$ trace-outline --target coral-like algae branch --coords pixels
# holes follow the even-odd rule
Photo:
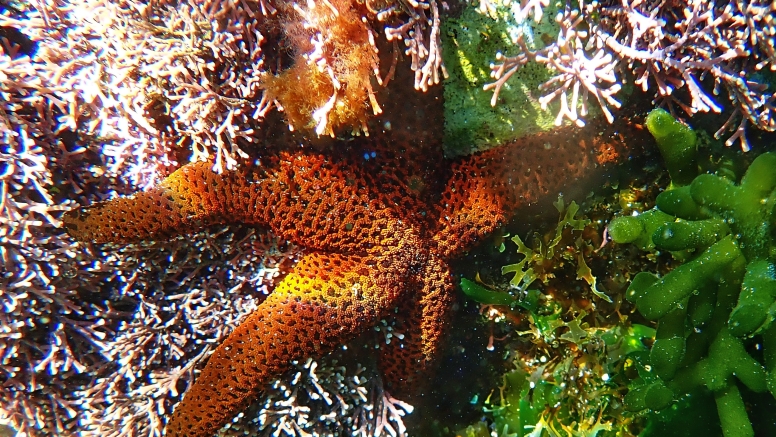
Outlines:
[[[538,49],[530,49],[522,32],[514,37],[515,55],[497,54],[497,63],[491,66],[494,81],[484,87],[494,91],[493,106],[497,103],[498,95],[513,74],[532,62],[547,65],[553,76],[539,87],[543,94],[539,101],[544,108],[551,101],[561,101],[556,124],[565,119],[582,124],[588,112],[588,100],[593,96],[609,121],[613,118],[612,109],[621,106],[615,98],[624,83],[631,80],[645,92],[652,89],[656,103],[673,111],[678,108],[688,115],[705,112],[721,113],[725,107],[716,96],[723,95],[729,100],[730,116],[715,134],[718,138],[731,128],[734,132],[725,143],[729,145],[738,140],[743,151],[750,148],[744,132],[748,125],[770,132],[776,130],[776,98],[773,73],[776,69],[776,5],[771,1],[750,1],[718,2],[707,0],[694,0],[689,2],[617,1],[567,2],[554,17],[560,28],[556,40]],[[549,1],[523,1],[515,13],[519,20],[527,20],[532,14],[538,23],[544,10],[550,7]]]
[[[293,58],[292,65],[274,75],[266,73],[261,81],[271,97],[284,112],[291,129],[308,129],[319,135],[334,135],[345,129],[368,134],[367,119],[382,112],[373,87],[386,85],[393,75],[399,53],[397,45],[393,45],[393,59],[391,65],[382,74],[377,40],[380,36],[377,30],[383,27],[387,41],[404,40],[408,47],[406,51],[411,60],[411,68],[415,73],[415,88],[425,91],[447,74],[441,59],[440,12],[436,0],[425,2],[403,2],[392,0],[365,1],[345,0],[311,0],[305,3],[277,1],[279,22]],[[408,20],[394,27],[387,23],[400,21],[403,15],[409,15]]]
[[[0,15],[0,26],[19,37],[7,40],[2,51],[3,72],[16,80],[5,80],[4,90],[22,89],[40,97],[59,112],[54,123],[81,136],[110,145],[103,153],[115,159],[115,167],[147,157],[166,166],[179,161],[214,161],[216,169],[233,169],[263,135],[263,121],[275,106],[283,109],[287,123],[295,129],[319,135],[332,135],[367,131],[366,121],[381,110],[374,89],[385,85],[394,72],[401,52],[395,40],[405,40],[412,69],[416,71],[415,86],[425,91],[446,74],[441,61],[440,12],[436,0],[425,2],[327,0],[299,3],[285,0],[238,2],[215,0],[196,2],[159,1],[151,2],[131,1],[116,3],[88,0],[39,7],[7,8]],[[154,182],[152,168],[140,168],[131,181],[146,187]],[[385,46],[382,65],[377,44]]]
[[[373,73],[381,84],[378,56],[374,33],[363,17],[367,10],[364,4],[348,0],[332,0],[300,4],[280,3],[284,32],[295,53],[293,65],[276,76],[268,75],[263,82],[270,95],[284,111],[285,117],[292,128],[311,128],[319,135],[332,135],[343,126],[367,132],[368,110],[378,115],[381,111],[372,86]]]

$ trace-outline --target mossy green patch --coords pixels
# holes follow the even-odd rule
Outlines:
[[[547,130],[554,127],[556,109],[542,110],[538,102],[538,87],[552,76],[545,67],[532,62],[520,68],[504,86],[499,94],[497,105],[491,106],[492,92],[482,90],[485,84],[492,82],[490,65],[496,63],[496,54],[515,55],[519,49],[512,40],[521,33],[531,49],[542,48],[545,40],[554,40],[559,30],[554,20],[555,11],[547,9],[541,22],[537,23],[531,18],[522,22],[516,20],[512,8],[517,6],[502,0],[492,1],[496,11],[484,12],[478,6],[470,5],[466,7],[460,17],[447,19],[442,26],[443,59],[450,75],[444,84],[445,110],[445,133],[444,142],[446,154],[450,156],[464,155],[496,146],[529,134]]]

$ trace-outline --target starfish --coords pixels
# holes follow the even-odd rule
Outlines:
[[[449,262],[507,223],[521,207],[558,194],[559,190],[599,174],[606,164],[627,158],[633,143],[631,126],[624,123],[609,126],[559,130],[455,161],[447,167],[408,162],[408,143],[369,138],[350,154],[339,150],[328,155],[306,151],[286,152],[236,171],[216,174],[209,163],[198,162],[182,166],[152,190],[70,211],[63,218],[68,233],[80,241],[127,243],[150,239],[161,240],[223,222],[269,228],[279,237],[308,248],[304,256],[261,305],[219,345],[170,418],[164,433],[169,436],[211,436],[257,396],[264,385],[288,369],[291,360],[320,356],[358,336],[384,318],[394,318],[405,338],[381,347],[379,361],[386,382],[392,390],[405,391],[431,368],[450,318],[454,297],[454,285]]]

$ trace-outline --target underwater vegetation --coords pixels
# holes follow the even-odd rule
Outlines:
[[[610,234],[616,243],[651,240],[641,246],[669,252],[682,263],[660,279],[650,273],[641,273],[634,278],[626,296],[646,319],[657,321],[656,339],[648,356],[642,356],[638,365],[639,377],[625,399],[628,408],[635,411],[645,409],[662,410],[683,397],[704,389],[710,391],[715,400],[723,433],[726,437],[751,436],[755,435],[741,392],[743,387],[756,393],[769,392],[776,397],[776,328],[773,324],[776,313],[776,269],[773,264],[776,247],[774,231],[776,198],[776,153],[765,153],[754,159],[740,180],[723,171],[689,178],[695,155],[683,151],[692,139],[687,130],[663,111],[657,110],[648,117],[647,125],[657,138],[663,138],[669,153],[663,153],[669,165],[673,188],[657,196],[655,210],[635,217],[615,219],[609,226]]]
[[[618,313],[620,306],[611,301],[625,290],[626,276],[613,274],[606,286],[601,286],[593,270],[600,271],[602,263],[617,266],[611,271],[626,270],[642,263],[640,258],[615,257],[600,250],[603,209],[580,214],[580,206],[574,202],[567,204],[561,198],[555,205],[559,212],[559,222],[543,233],[524,240],[517,235],[511,238],[522,258],[519,262],[502,267],[501,271],[510,282],[507,293],[464,278],[461,283],[464,295],[482,305],[480,311],[492,326],[488,348],[501,350],[513,368],[505,372],[495,388],[482,396],[481,407],[488,419],[458,431],[456,435],[471,437],[479,436],[616,435],[635,427],[634,418],[624,407],[627,379],[624,371],[635,353],[648,353],[648,344],[656,333],[652,327],[633,323]],[[515,325],[511,330],[505,322]]]
[[[771,1],[748,1],[718,2],[703,0],[680,2],[626,2],[609,0],[570,2],[543,0],[508,1],[482,0],[466,5],[461,15],[442,21],[443,54],[450,76],[445,82],[445,142],[449,154],[464,153],[498,144],[500,139],[512,139],[566,123],[581,125],[600,115],[612,122],[623,106],[642,93],[659,106],[688,117],[703,113],[726,114],[715,126],[715,138],[727,137],[728,147],[738,141],[743,151],[750,148],[746,135],[748,127],[769,132],[776,130],[774,86],[776,82],[776,5]],[[493,93],[479,94],[475,88],[482,88]]]
[[[451,156],[464,155],[498,145],[529,134],[549,130],[555,126],[553,113],[541,109],[533,94],[540,84],[549,79],[550,74],[546,67],[534,63],[525,67],[515,74],[510,85],[501,91],[498,105],[491,106],[491,93],[483,92],[482,87],[491,81],[489,65],[492,61],[495,53],[506,50],[511,46],[513,37],[517,34],[528,34],[530,48],[536,49],[544,46],[543,39],[557,35],[558,27],[548,14],[539,22],[518,19],[514,12],[520,3],[499,0],[491,3],[491,8],[485,9],[472,5],[466,6],[460,16],[445,19],[441,27],[443,55],[449,76],[444,82],[445,126],[444,146],[446,154]]]
[[[624,207],[625,190],[620,192],[622,215],[610,221],[606,217],[613,207],[594,197],[587,200],[583,215],[576,204],[555,203],[560,213],[558,225],[526,243],[522,237],[512,236],[521,260],[500,270],[510,278],[509,292],[463,278],[461,285],[464,295],[482,305],[481,314],[501,327],[492,331],[489,345],[502,343],[505,356],[515,364],[481,405],[487,420],[457,431],[459,436],[626,435],[723,435],[727,437],[770,435],[776,426],[769,412],[776,403],[776,269],[772,263],[776,252],[776,153],[764,153],[749,161],[729,153],[702,163],[716,171],[702,172],[698,142],[698,134],[660,108],[649,113],[645,124],[656,141],[671,183],[659,194],[652,188],[655,207],[641,212]],[[598,248],[595,232],[602,229],[591,218],[603,208],[608,213],[598,216],[612,242]],[[515,325],[513,333],[505,322]]]
[[[536,63],[552,69],[552,77],[540,85],[538,101],[544,109],[551,102],[559,102],[556,125],[566,120],[580,125],[585,123],[590,106],[588,101],[594,99],[608,121],[623,104],[617,100],[629,82],[654,96],[654,103],[691,116],[697,113],[722,113],[725,108],[716,97],[724,88],[729,107],[734,110],[713,136],[720,138],[730,130],[734,132],[725,142],[729,146],[738,140],[743,151],[750,149],[746,134],[746,126],[770,132],[776,130],[773,77],[776,66],[776,4],[770,1],[746,1],[721,2],[694,0],[685,2],[653,2],[585,1],[561,3],[554,18],[559,27],[556,40],[548,40],[544,48],[532,49],[529,36],[516,32],[513,41],[515,55],[496,52],[496,62],[490,66],[494,80],[484,88],[493,91],[492,105],[496,105],[500,94],[512,76],[527,66]],[[557,3],[546,0],[526,0],[515,6],[515,20],[522,21],[532,17],[539,23],[545,13],[553,14]],[[481,0],[482,9],[495,10],[493,1]],[[713,86],[704,83],[703,77],[711,77]]]

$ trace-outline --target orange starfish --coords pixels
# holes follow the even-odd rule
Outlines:
[[[68,212],[63,219],[68,233],[83,242],[130,242],[147,239],[162,239],[218,223],[239,223],[251,226],[267,226],[280,237],[307,247],[309,251],[257,310],[216,349],[196,382],[189,388],[166,427],[166,436],[211,436],[255,397],[265,384],[289,368],[290,360],[320,356],[377,324],[384,317],[394,317],[405,337],[381,348],[380,364],[390,388],[402,391],[430,367],[439,348],[454,298],[452,277],[448,262],[508,221],[519,206],[528,205],[601,172],[602,164],[627,156],[629,143],[611,133],[625,127],[625,123],[602,129],[568,130],[538,136],[454,162],[451,170],[430,169],[407,162],[406,151],[369,139],[368,148],[377,152],[368,161],[360,154],[329,156],[307,152],[283,153],[269,162],[220,175],[213,173],[207,163],[191,163],[177,170],[153,190]]]

